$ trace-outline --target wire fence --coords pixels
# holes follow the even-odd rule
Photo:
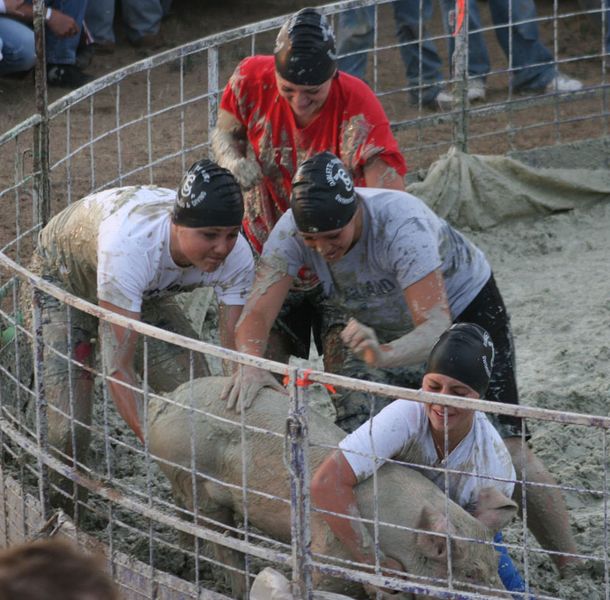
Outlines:
[[[584,409],[579,413],[443,397],[271,362],[221,348],[212,334],[214,305],[206,303],[197,325],[208,341],[196,340],[126,318],[78,298],[42,277],[31,263],[37,235],[47,219],[86,194],[110,187],[149,183],[175,188],[187,165],[209,152],[208,134],[216,121],[220,93],[238,61],[247,55],[271,53],[283,16],[195,41],[117,70],[75,91],[0,136],[0,201],[4,218],[0,230],[0,315],[2,326],[0,349],[1,540],[6,544],[61,529],[87,547],[101,546],[125,598],[246,598],[254,576],[268,564],[288,574],[296,597],[313,598],[315,587],[358,596],[362,583],[441,598],[491,598],[500,585],[488,569],[494,555],[490,533],[466,518],[443,494],[438,516],[452,523],[452,528],[431,533],[408,509],[414,504],[433,504],[433,492],[409,470],[388,464],[372,478],[370,496],[362,490],[363,515],[376,547],[377,564],[371,569],[352,560],[328,534],[309,497],[309,477],[324,456],[338,446],[341,431],[311,407],[310,389],[299,385],[303,380],[378,395],[510,415],[569,431],[588,440],[594,460],[591,478],[554,487],[592,510],[587,535],[596,529],[591,551],[581,554],[598,572],[594,587],[599,598],[610,598],[608,520],[608,416]],[[373,46],[345,53],[345,58],[368,55],[365,76],[382,102],[414,176],[453,144],[470,152],[506,153],[608,139],[607,28],[604,4],[540,3],[538,15],[516,15],[518,3],[508,3],[509,31],[536,26],[549,51],[549,62],[533,63],[532,68],[568,71],[586,84],[578,90],[541,89],[520,94],[518,37],[506,34],[507,26],[491,22],[481,4],[480,32],[494,60],[485,78],[486,100],[475,103],[468,99],[468,90],[481,75],[472,73],[468,13],[474,3],[448,3],[433,20],[419,19],[416,37],[393,33],[398,17],[391,2],[344,1],[325,7],[337,30],[350,10],[371,8]],[[108,369],[101,351],[97,362],[78,355],[72,325],[83,317],[124,326],[139,333],[142,359],[140,395],[145,427],[143,444],[125,427],[110,398]],[[219,396],[223,382],[216,377],[196,378],[196,362],[203,357],[210,375],[220,375],[222,360],[258,366],[288,378],[288,397],[268,397],[242,416],[225,410]],[[553,553],[538,546],[527,528],[527,507],[522,521],[512,526],[507,543],[525,575],[528,597],[540,565]],[[149,360],[155,340],[170,354],[185,357],[187,377],[179,389],[159,394],[148,384],[156,368]],[[426,534],[444,550],[442,561],[409,566],[409,579],[380,570],[383,554],[401,553],[414,562],[418,545]],[[439,67],[439,79],[425,81],[426,42],[455,44],[453,69],[447,63]],[[56,303],[65,338],[59,346],[43,336],[46,305]],[[76,391],[79,385],[91,385],[94,397],[92,418],[82,414]],[[427,106],[423,97],[432,84],[447,92],[448,102]],[[515,482],[524,497],[538,486],[524,475]],[[503,57],[493,37],[507,35],[508,54]],[[67,444],[61,448],[52,441],[57,427],[63,428]],[[410,77],[403,76],[402,55],[410,49]],[[429,1],[419,0],[418,15],[425,15]],[[392,503],[388,490],[393,490],[402,501]],[[563,596],[537,592],[538,599]],[[324,409],[332,403],[321,393]],[[50,363],[61,365],[49,375]]]

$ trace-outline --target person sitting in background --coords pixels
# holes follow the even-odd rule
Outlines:
[[[26,543],[5,549],[0,551],[0,600],[119,600],[120,596],[116,587],[109,575],[105,572],[102,559],[88,554],[70,542],[56,539],[49,539]]]
[[[446,492],[449,498],[497,531],[496,524],[487,522],[477,509],[481,494],[490,494],[489,487],[505,496],[507,505],[516,506],[510,500],[514,487],[515,473],[509,452],[499,435],[484,413],[464,408],[399,399],[392,402],[379,413],[341,441],[338,450],[329,455],[313,474],[311,486],[312,504],[326,512],[322,516],[356,561],[375,563],[374,543],[365,527],[357,527],[341,515],[359,518],[359,513],[354,487],[360,482],[372,476],[374,471],[387,459],[399,460],[416,469]],[[482,327],[469,323],[457,323],[442,334],[430,352],[422,385],[423,391],[475,399],[483,398],[488,386],[494,362],[494,346],[490,336]],[[525,591],[525,585],[503,546],[499,558],[499,574],[506,588],[512,591]],[[405,568],[390,557],[381,557],[382,566],[401,571]],[[502,542],[499,531],[494,541]]]
[[[76,55],[79,44],[84,15],[88,0],[50,0],[47,4],[45,19],[46,24],[45,43],[47,66],[47,81],[49,85],[68,88],[77,88],[90,81],[92,77],[84,73],[76,64]],[[33,21],[33,11],[31,3],[20,0],[0,0],[0,38],[2,42],[2,53],[3,57],[0,61],[0,75],[27,71],[34,67],[36,58],[34,35],[33,31],[22,23],[31,25]]]
[[[509,62],[512,87],[523,92],[568,92],[581,90],[583,83],[562,73],[555,66],[553,55],[541,41],[536,20],[536,8],[533,0],[516,1],[490,0],[488,3],[497,39]],[[433,41],[427,37],[425,25],[431,18],[433,7],[431,0],[423,0],[420,14],[420,0],[396,0],[392,4],[401,54],[410,88],[409,92],[414,103],[433,108],[451,103],[454,97],[443,85],[442,63]],[[373,48],[375,6],[347,10],[339,14],[337,28],[339,69],[361,78],[365,77],[367,52]],[[471,102],[486,99],[486,78],[492,69],[483,34],[480,13],[476,0],[469,0],[468,9],[469,38],[468,43],[468,98]],[[451,18],[455,8],[455,1],[441,0],[446,31],[452,31]],[[453,56],[454,38],[449,36],[449,55]]]

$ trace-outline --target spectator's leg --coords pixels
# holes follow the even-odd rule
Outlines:
[[[519,23],[531,19],[535,19],[537,15],[534,0],[513,0],[509,3],[505,0],[490,0],[489,5],[493,22],[496,27],[496,36],[508,60],[512,73],[512,84],[516,89],[533,90],[544,89],[555,78],[557,71],[551,52],[540,41],[538,26],[536,22]]]
[[[170,14],[172,0],[161,0],[162,15],[165,17]]]
[[[137,46],[142,46],[155,47],[157,42],[161,45],[161,39],[159,36],[161,21],[164,14],[162,5],[160,0],[122,0],[122,13],[128,39],[133,44]]]
[[[28,71],[34,67],[36,60],[34,34],[32,30],[23,24],[10,18],[0,16],[0,35],[2,58],[0,61],[0,75],[4,75],[14,73]]]
[[[431,0],[400,0],[393,3],[394,12],[401,55],[411,89],[410,94],[416,103],[421,95],[422,104],[428,105],[433,103],[441,89],[439,83],[442,79],[441,69],[442,64],[434,43],[427,38],[425,25],[431,18],[433,7]]]
[[[480,78],[484,80],[490,71],[490,61],[483,34],[480,30],[482,26],[480,12],[476,0],[469,0],[468,9],[468,25],[469,29],[468,44],[468,73],[471,78]],[[441,5],[443,12],[443,21],[448,37],[448,48],[449,56],[452,58],[455,46],[453,34],[453,25],[450,21],[450,12],[455,10],[455,2],[452,0],[442,0]]]
[[[79,27],[79,34],[65,38],[59,38],[47,27],[45,32],[46,48],[46,59],[48,64],[61,64],[74,65],[76,61],[76,53],[80,40],[80,33],[88,2],[85,0],[53,0],[48,3],[50,7],[60,10],[63,13],[73,18]]]
[[[339,69],[362,79],[365,77],[368,53],[373,47],[374,41],[374,7],[369,7],[352,9],[339,14],[336,29],[337,53],[340,57],[345,54],[358,53],[340,58],[337,63]]]
[[[93,37],[96,44],[102,45],[113,45],[115,42],[115,36],[113,27],[115,12],[115,0],[95,0],[88,3],[85,17],[88,28]]]

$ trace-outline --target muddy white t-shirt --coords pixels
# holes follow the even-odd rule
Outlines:
[[[391,403],[370,421],[366,422],[340,442],[339,446],[359,481],[366,479],[389,458],[409,463],[412,469],[417,465],[434,467],[435,469],[418,468],[422,474],[432,481],[441,489],[445,489],[445,468],[461,473],[448,472],[448,497],[468,510],[473,507],[483,487],[494,487],[510,498],[514,487],[515,472],[509,452],[496,430],[483,413],[475,411],[472,429],[444,461],[439,458],[431,434],[424,404],[399,398]],[[493,478],[507,479],[512,481],[499,481]]]
[[[374,328],[382,344],[415,329],[402,291],[439,268],[442,272],[452,316],[457,317],[477,295],[490,277],[491,269],[482,251],[432,211],[419,199],[404,192],[381,189],[356,187],[356,191],[362,200],[363,212],[363,229],[359,240],[342,259],[330,265],[316,252],[306,246],[299,235],[291,210],[287,211],[277,223],[264,247],[262,257],[279,270],[294,276],[304,267],[312,269],[318,276],[330,301],[361,322]]]
[[[140,312],[143,299],[185,291],[204,286],[214,287],[219,302],[229,305],[243,305],[252,284],[254,269],[252,253],[246,241],[240,234],[233,250],[217,270],[207,273],[193,266],[184,268],[175,264],[170,255],[170,236],[171,212],[176,194],[175,190],[151,186],[133,186],[107,190],[90,195],[75,203],[54,217],[40,234],[39,251],[42,255],[46,272],[60,278],[71,292],[92,301],[103,300],[129,311]]]

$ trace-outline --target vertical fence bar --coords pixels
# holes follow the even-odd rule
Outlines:
[[[603,435],[603,445],[604,485],[604,574],[605,600],[610,600],[610,524],[608,521],[610,517],[610,512],[608,509],[608,497],[610,494],[610,483],[608,477],[608,469],[610,469],[610,462],[608,459],[608,430],[604,428]]]
[[[289,379],[290,407],[287,422],[287,438],[288,436],[291,479],[290,489],[291,493],[291,518],[292,540],[293,570],[293,588],[296,595],[303,600],[313,600],[311,564],[310,500],[309,489],[308,441],[309,437],[307,421],[307,407],[303,400],[302,388],[297,385],[297,380],[303,375],[299,369],[291,369]]]
[[[208,137],[216,124],[218,109],[219,72],[219,54],[217,46],[213,46],[208,49],[208,128]]]
[[[453,136],[455,145],[461,152],[468,152],[468,137],[469,115],[467,94],[468,90],[468,33],[469,27],[468,18],[468,0],[456,0],[451,26],[454,32],[455,42],[455,50],[452,58],[454,78],[456,83],[454,94],[454,109],[455,115]]]
[[[33,321],[34,367],[34,384],[36,399],[36,431],[38,451],[37,462],[39,473],[38,484],[42,515],[45,521],[49,518],[51,510],[49,492],[50,488],[48,468],[43,460],[42,455],[48,452],[48,439],[47,406],[43,369],[44,351],[44,344],[42,328],[41,292],[37,288],[32,291]]]
[[[35,79],[36,109],[41,118],[39,123],[34,128],[34,164],[35,170],[34,203],[37,222],[44,226],[50,217],[49,134],[48,104],[46,70],[45,35],[45,2],[41,0],[34,0],[33,6],[36,53]]]

